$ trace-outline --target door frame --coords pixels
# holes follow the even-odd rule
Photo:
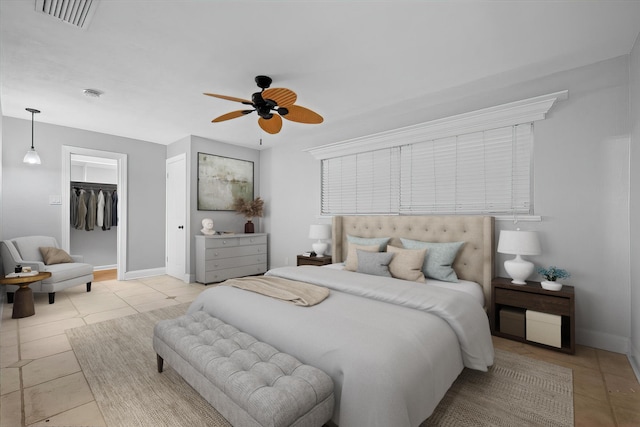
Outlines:
[[[186,283],[191,283],[190,264],[190,246],[189,242],[190,230],[190,221],[188,207],[189,196],[188,171],[187,157],[185,152],[177,155],[166,159],[166,168],[167,178],[165,186],[166,201],[165,216],[166,214],[165,221],[166,226],[165,235],[165,252],[166,256],[165,261],[165,270],[167,270],[167,262],[169,250],[168,245],[169,241],[168,237],[170,232],[169,227],[169,206],[176,201],[169,200],[167,188],[169,179],[168,174],[168,164],[182,160],[184,163],[185,183],[185,187],[184,191],[185,197],[183,201],[185,223],[184,226],[184,252],[185,256],[184,263],[184,270],[181,279]]]
[[[125,275],[127,271],[127,243],[128,239],[127,226],[127,199],[127,154],[78,147],[72,146],[62,145],[62,213],[61,217],[62,221],[61,245],[64,250],[70,252],[70,202],[71,162],[71,155],[75,154],[96,157],[102,157],[116,160],[117,164],[117,190],[119,194],[117,212],[118,216],[117,237],[117,280],[125,280]]]

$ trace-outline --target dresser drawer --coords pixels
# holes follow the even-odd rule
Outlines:
[[[205,274],[205,278],[204,283],[211,283],[220,282],[232,278],[261,274],[266,271],[266,263],[260,264],[245,266],[223,269],[207,272]]]
[[[205,270],[208,272],[213,270],[240,267],[259,264],[266,264],[266,254],[264,255],[255,255],[239,257],[216,259],[206,261],[205,266]]]
[[[239,245],[239,238],[235,237],[231,237],[227,238],[208,238],[204,239],[204,248],[218,248],[231,247],[235,247]]]
[[[254,245],[250,246],[240,246],[224,248],[212,248],[206,249],[204,257],[205,261],[216,259],[229,258],[253,255],[262,254],[266,254],[267,250],[265,245]]]
[[[265,235],[260,235],[256,236],[244,237],[239,237],[238,240],[238,244],[241,245],[250,245],[267,244],[267,236]]]
[[[561,298],[554,296],[546,295],[496,288],[495,291],[495,303],[498,304],[512,306],[559,315],[571,316],[571,304],[569,298]]]

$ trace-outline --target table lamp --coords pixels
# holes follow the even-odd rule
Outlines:
[[[522,285],[526,284],[526,279],[534,272],[534,263],[523,259],[521,255],[539,255],[541,251],[539,240],[536,232],[532,231],[520,231],[519,229],[515,231],[509,230],[501,230],[498,245],[497,252],[507,254],[515,254],[515,258],[504,262],[505,270],[512,279],[512,284]]]
[[[312,244],[313,251],[315,252],[317,257],[322,257],[327,249],[329,245],[323,241],[331,238],[331,230],[330,225],[326,224],[314,224],[310,226],[309,233],[309,239],[317,239],[317,242]]]

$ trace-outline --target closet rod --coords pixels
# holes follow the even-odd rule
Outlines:
[[[71,181],[70,183],[72,188],[79,188],[87,190],[101,190],[99,189],[111,191],[117,190],[117,184],[99,183],[91,182],[87,182]]]

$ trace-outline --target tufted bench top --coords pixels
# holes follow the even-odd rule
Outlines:
[[[171,348],[261,425],[274,427],[289,426],[327,399],[333,400],[333,382],[327,374],[316,368],[302,363],[290,355],[283,353],[203,311],[198,311],[175,319],[164,320],[157,323],[154,331],[155,339],[160,339]]]

